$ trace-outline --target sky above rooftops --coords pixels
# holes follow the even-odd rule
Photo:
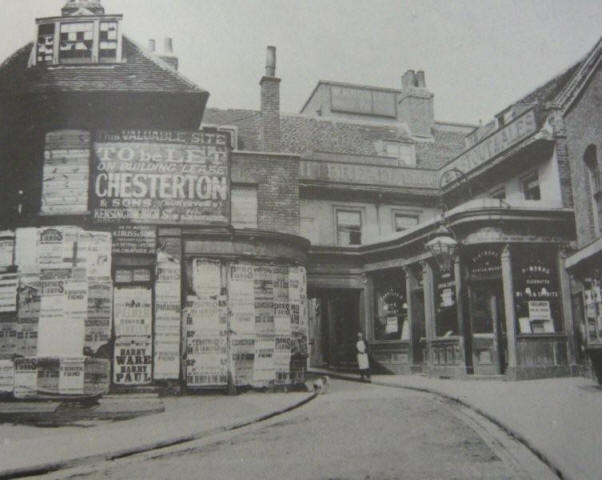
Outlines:
[[[277,74],[281,79],[281,110],[298,113],[319,79],[400,89],[400,76],[408,69],[425,70],[427,87],[435,94],[435,116],[437,120],[473,123],[486,122],[497,112],[581,59],[593,46],[602,34],[602,1],[595,0],[401,0],[102,0],[106,13],[124,13],[124,33],[145,47],[149,38],[155,38],[160,52],[164,37],[171,36],[182,74],[210,93],[209,107],[258,109],[259,105],[259,80],[264,71],[266,45],[277,46]],[[35,36],[34,18],[59,15],[65,0],[2,0],[3,13],[0,17],[0,60],[4,59]]]

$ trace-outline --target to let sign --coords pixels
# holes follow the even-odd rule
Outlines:
[[[230,215],[229,140],[227,133],[207,130],[186,132],[180,131],[126,130],[119,132],[98,132],[94,145],[94,160],[91,184],[91,201],[94,219],[102,223],[194,224],[228,224]]]

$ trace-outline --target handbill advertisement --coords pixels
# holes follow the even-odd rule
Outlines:
[[[253,266],[248,264],[232,264],[229,269],[230,274],[229,283],[229,301],[232,314],[231,329],[238,335],[253,334],[255,330],[255,312],[254,283]]]
[[[138,385],[151,383],[152,379],[152,355],[151,350],[152,346],[150,336],[141,336],[139,337],[119,337],[115,340],[114,357],[114,371],[113,380],[115,384],[132,385]]]
[[[96,353],[101,346],[108,344],[111,336],[112,318],[112,302],[113,288],[110,280],[103,282],[90,282],[88,286],[88,301],[87,316],[85,320],[85,348],[92,354]]]
[[[215,131],[189,131],[124,130],[113,132],[104,131],[98,132],[94,146],[94,157],[91,186],[92,190],[91,200],[94,219],[98,222],[119,223],[137,223],[228,224],[230,215],[229,147],[229,134]]]
[[[156,227],[152,226],[136,225],[118,225],[113,230],[113,239],[112,246],[113,254],[154,254],[156,250],[157,237],[156,232]]]
[[[11,231],[4,231],[0,233],[0,268],[8,267],[13,265],[14,256],[15,238],[15,234]]]
[[[138,287],[124,287],[120,288],[116,287],[114,290],[114,306],[115,336],[150,336],[152,333],[152,304],[151,297],[152,293],[150,288]]]
[[[157,254],[157,271],[155,287],[155,326],[154,349],[154,370],[153,375],[155,379],[178,379],[179,373],[181,306],[180,286],[181,276],[181,267],[179,259],[161,251]]]
[[[4,359],[6,360],[0,360],[0,394],[5,393],[12,393],[14,386],[14,364],[12,360]]]
[[[255,334],[274,334],[274,284],[272,267],[266,266],[256,266],[254,269],[254,286],[255,308]]]

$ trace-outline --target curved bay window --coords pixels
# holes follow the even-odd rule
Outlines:
[[[562,332],[561,304],[560,299],[556,252],[555,248],[537,248],[521,246],[513,249],[513,272],[515,307],[519,334],[550,334]]]
[[[375,277],[374,288],[375,286],[375,298],[374,339],[378,341],[395,340],[409,340],[410,336],[405,281],[405,275],[402,269],[397,269],[386,273],[382,273]]]

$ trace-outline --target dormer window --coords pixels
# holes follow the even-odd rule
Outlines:
[[[109,63],[121,63],[121,39],[120,24],[122,15],[87,15],[79,15],[38,19],[38,33],[35,60],[35,64],[57,65]]]
[[[90,63],[92,58],[94,39],[94,23],[90,22],[60,24],[60,31],[59,63]]]

